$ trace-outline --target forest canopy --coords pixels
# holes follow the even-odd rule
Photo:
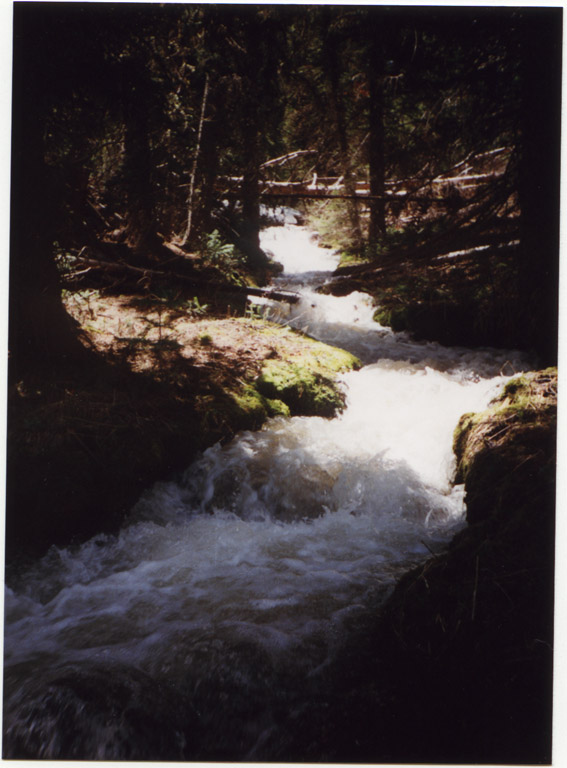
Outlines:
[[[59,298],[61,276],[75,284],[105,274],[142,270],[173,271],[190,279],[198,264],[208,266],[207,279],[246,282],[251,273],[259,283],[269,280],[270,266],[259,246],[262,203],[299,202],[314,212],[335,213],[330,225],[343,252],[373,266],[390,261],[429,259],[464,248],[501,248],[514,254],[514,320],[521,312],[527,343],[551,360],[556,344],[558,262],[560,35],[559,9],[362,6],[307,6],[17,2],[14,6],[14,57],[10,351],[16,367],[44,357],[70,357],[78,350]]]

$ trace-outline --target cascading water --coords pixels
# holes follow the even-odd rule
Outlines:
[[[209,448],[178,482],[161,483],[144,495],[117,536],[101,535],[77,548],[56,549],[16,578],[6,592],[4,757],[68,759],[271,759],[278,730],[315,695],[343,644],[379,608],[402,573],[445,545],[464,520],[463,488],[451,486],[453,467],[450,437],[461,413],[484,408],[509,374],[526,367],[518,354],[470,350],[417,342],[374,323],[370,298],[360,293],[338,298],[314,292],[337,264],[337,255],[320,248],[302,227],[274,227],[264,232],[263,243],[284,265],[281,284],[301,291],[301,301],[291,307],[270,302],[265,310],[273,318],[356,353],[366,366],[343,377],[348,408],[333,421],[319,418],[272,419],[259,433],[244,433],[227,446]]]

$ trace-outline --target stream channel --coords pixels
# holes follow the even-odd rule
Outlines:
[[[294,745],[293,725],[320,692],[344,645],[374,616],[404,572],[443,548],[465,523],[464,490],[453,484],[452,434],[461,413],[483,409],[511,374],[527,368],[519,352],[447,348],[431,342],[419,342],[374,323],[372,300],[361,292],[338,298],[316,293],[338,264],[337,254],[317,246],[316,238],[303,227],[287,225],[265,229],[261,242],[285,267],[277,286],[301,292],[301,301],[293,305],[270,302],[263,308],[270,318],[357,354],[363,369],[342,376],[348,406],[337,418],[274,418],[261,431],[241,433],[229,445],[209,448],[178,480],[160,483],[144,494],[117,535],[99,535],[77,548],[55,548],[14,580],[6,591],[4,715],[4,757],[66,759],[265,760],[286,758],[286,745]]]

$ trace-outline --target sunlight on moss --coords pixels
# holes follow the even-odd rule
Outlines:
[[[553,367],[540,371],[526,373],[511,379],[486,410],[478,413],[467,413],[462,416],[454,432],[453,447],[458,462],[457,481],[462,482],[468,475],[472,462],[479,453],[493,450],[506,442],[514,430],[519,428],[539,430],[542,424],[555,417],[556,403],[557,368]]]

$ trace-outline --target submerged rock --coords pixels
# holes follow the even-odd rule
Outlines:
[[[304,216],[299,210],[286,206],[269,206],[262,204],[260,207],[260,215],[269,225],[299,225],[303,224]]]

